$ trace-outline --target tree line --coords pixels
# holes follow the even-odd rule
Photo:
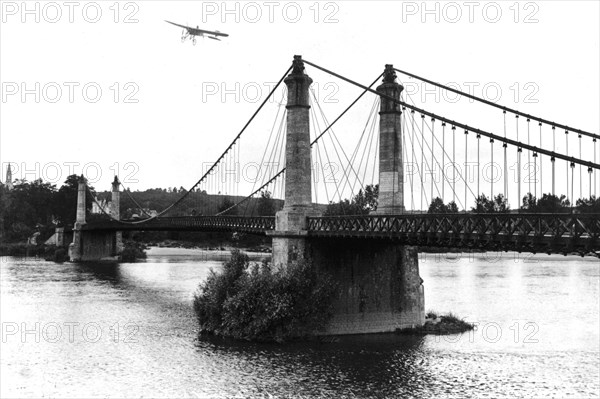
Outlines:
[[[60,187],[40,179],[33,181],[15,180],[12,191],[0,183],[0,241],[9,242],[24,241],[36,232],[42,233],[40,239],[44,239],[53,233],[55,227],[71,227],[75,222],[79,176],[71,174]],[[240,196],[220,195],[210,195],[203,191],[190,192],[185,200],[167,215],[172,216],[213,215],[219,212],[228,210],[225,214],[230,215],[245,214],[249,215],[272,216],[283,206],[283,201],[274,199],[269,191],[263,191],[259,197],[250,199],[240,208],[229,209],[245,197]],[[122,192],[120,198],[120,219],[129,219],[135,216],[145,218],[150,210],[162,211],[185,194],[186,190],[152,188],[144,191]],[[86,220],[109,218],[102,213],[92,215],[93,198],[86,192]],[[111,191],[98,192],[88,184],[89,190],[98,201],[111,201]]]
[[[536,213],[600,213],[600,199],[594,196],[577,200],[574,207],[564,195],[559,196],[547,193],[538,198],[529,192],[522,200],[522,204],[517,211]],[[350,199],[343,199],[337,202],[330,202],[327,206],[324,216],[350,215],[365,215],[377,209],[379,189],[379,184],[366,186]],[[499,194],[492,198],[488,197],[483,193],[475,199],[475,203],[469,210],[473,213],[507,213],[512,211],[504,194]],[[445,204],[441,198],[437,197],[432,200],[428,208],[427,213],[459,213],[459,207],[453,200]]]
[[[15,181],[13,190],[8,190],[5,185],[0,185],[0,241],[11,242],[25,240],[37,231],[51,234],[56,226],[72,226],[75,221],[79,176],[70,175],[61,187],[45,182],[40,179],[30,182],[23,180]],[[283,207],[283,201],[274,199],[269,191],[262,191],[259,197],[250,199],[240,207],[231,207],[245,197],[224,195],[211,195],[202,190],[191,193],[169,216],[213,215],[223,211],[225,215],[272,216]],[[185,190],[179,190],[155,188],[143,191],[121,193],[121,219],[128,219],[134,216],[147,217],[141,209],[161,211],[185,194]],[[577,200],[574,207],[564,195],[543,194],[539,199],[529,192],[523,199],[519,210],[524,212],[547,213],[600,213],[600,199],[594,196]],[[329,203],[324,210],[324,216],[347,215],[367,215],[377,209],[379,184],[366,186],[351,198]],[[484,213],[503,213],[512,212],[506,199],[501,193],[491,199],[482,193],[476,200],[469,212]],[[459,213],[458,205],[452,201],[445,204],[441,198],[434,198],[428,209],[428,213]],[[86,195],[86,207],[89,220],[107,216],[91,214],[93,200],[90,195]],[[89,190],[99,200],[110,200],[111,195],[108,191],[97,193],[93,187],[88,185]]]

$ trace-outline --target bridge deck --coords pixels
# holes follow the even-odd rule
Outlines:
[[[487,250],[510,250],[526,252],[567,253],[575,252],[582,253],[600,251],[600,214],[490,214],[459,213],[455,214],[418,214],[318,217],[308,218],[308,237],[323,238],[328,237],[366,239],[391,239],[405,244],[426,247],[440,247]],[[102,221],[90,223],[84,226],[83,230],[128,231],[209,231],[242,232],[253,234],[262,234],[275,229],[275,217],[213,216],[195,216],[193,217],[165,217],[132,224],[114,221]]]

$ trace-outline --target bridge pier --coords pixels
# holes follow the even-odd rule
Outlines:
[[[69,257],[71,262],[78,262],[82,260],[82,229],[86,222],[86,183],[83,175],[81,175],[78,182],[77,210],[76,211],[76,221],[73,228],[73,241],[69,246],[69,251],[68,249]]]
[[[330,274],[338,285],[338,295],[334,301],[334,316],[324,334],[329,335],[392,332],[397,329],[423,325],[425,316],[423,288],[418,269],[418,253],[416,247],[402,246],[387,240],[323,238],[310,238],[307,226],[307,216],[317,216],[312,205],[310,135],[308,93],[312,79],[305,74],[301,57],[295,55],[292,73],[284,80],[288,89],[287,122],[285,204],[283,209],[277,213],[275,231],[269,233],[273,238],[273,263],[275,267],[286,267],[292,262],[304,258],[310,260],[317,273]],[[380,117],[380,195],[378,213],[385,214],[402,213],[404,209],[402,183],[403,176],[401,139],[400,108],[393,102],[382,98]],[[383,83],[377,90],[398,99],[403,87],[396,83],[392,65],[387,65]]]
[[[399,329],[410,328],[422,325],[425,317],[423,288],[418,267],[418,248],[395,244],[386,240],[377,240],[328,238],[311,240],[309,256],[319,273],[328,273],[338,285],[338,296],[334,304],[334,315],[325,333],[331,335],[355,334],[393,332]]]
[[[112,184],[111,203],[110,213],[112,218],[115,220],[120,220],[120,193],[119,189],[120,183],[116,175]],[[114,255],[117,256],[121,254],[124,247],[122,235],[121,231],[115,232]]]
[[[105,260],[116,260],[116,256],[122,251],[122,232],[100,231],[93,231],[85,230],[86,220],[86,183],[85,179],[82,175],[79,180],[78,187],[77,208],[76,221],[73,230],[73,241],[69,246],[69,258],[71,262],[79,262]],[[118,199],[119,201],[118,182],[116,176],[113,185],[111,215],[118,215],[119,209]]]

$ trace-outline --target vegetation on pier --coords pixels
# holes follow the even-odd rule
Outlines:
[[[275,270],[266,262],[251,264],[247,255],[234,249],[231,259],[224,264],[222,273],[212,271],[206,281],[201,283],[194,297],[194,307],[202,333],[207,333],[239,339],[263,341],[281,341],[306,337],[317,331],[323,330],[332,315],[332,300],[335,293],[335,285],[331,279],[321,274],[318,279],[311,265],[304,261],[299,261],[285,267]]]
[[[426,320],[423,326],[411,329],[407,329],[399,331],[400,333],[417,334],[427,334],[444,335],[460,333],[474,329],[474,324],[465,321],[452,313],[448,313],[443,315],[438,316],[438,314],[430,310],[426,315]]]

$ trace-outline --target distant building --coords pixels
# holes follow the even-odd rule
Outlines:
[[[98,202],[94,201],[92,204],[92,208],[91,212],[94,214],[100,214],[105,213],[110,214],[110,201],[106,200],[101,200]]]
[[[8,190],[12,190],[14,186],[13,187],[13,182],[12,171],[10,163],[8,163],[8,168],[7,168],[5,184]]]

